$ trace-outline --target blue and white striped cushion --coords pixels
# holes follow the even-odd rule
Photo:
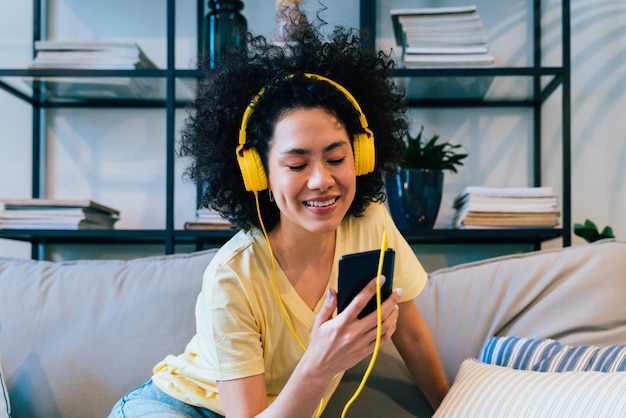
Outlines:
[[[605,347],[587,346],[574,346],[564,345],[552,339],[538,339],[514,337],[492,337],[483,347],[477,359],[485,363],[509,367],[516,369],[549,372],[582,371],[592,371],[605,372],[626,371],[626,344],[613,345]]]
[[[626,418],[626,372],[609,373],[595,372],[542,372],[526,371],[482,363],[474,359],[468,359],[463,362],[451,388],[432,418],[459,418],[545,417],[590,418]]]

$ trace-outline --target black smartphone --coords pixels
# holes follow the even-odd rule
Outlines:
[[[341,313],[364,287],[377,275],[380,254],[380,250],[373,250],[364,252],[349,254],[340,257],[338,268],[338,312]],[[391,294],[392,290],[394,265],[395,261],[395,251],[387,248],[383,263],[382,274],[387,278],[381,289],[381,301],[384,301]],[[359,319],[376,310],[376,297],[375,294],[358,316]]]

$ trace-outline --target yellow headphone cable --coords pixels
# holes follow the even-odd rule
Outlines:
[[[375,345],[373,353],[368,366],[360,383],[357,389],[353,395],[348,401],[344,407],[341,418],[345,418],[348,410],[360,394],[372,370],[377,358],[380,346],[382,326],[382,317],[381,306],[382,302],[381,289],[381,278],[385,252],[388,247],[388,242],[387,231],[384,229],[382,240],[379,260],[377,269],[376,280],[376,300],[377,324]],[[290,331],[304,352],[307,348],[297,334],[288,316],[278,289],[275,259],[267,231],[263,222],[261,214],[259,200],[257,191],[254,191],[257,212],[264,237],[267,243],[270,254],[272,273],[272,283],[275,297],[278,303],[281,314]],[[321,414],[324,403],[323,397],[314,415],[314,418],[319,418]]]

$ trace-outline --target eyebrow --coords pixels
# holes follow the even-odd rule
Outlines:
[[[299,148],[294,148],[285,151],[280,154],[283,155],[310,155],[311,153],[310,149]],[[330,144],[323,149],[323,153],[329,152],[335,149],[346,145],[346,141],[337,141]]]

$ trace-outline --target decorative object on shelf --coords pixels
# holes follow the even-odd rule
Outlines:
[[[276,6],[277,12],[274,29],[274,41],[278,43],[291,41],[289,33],[290,34],[294,27],[300,25],[308,25],[308,20],[304,12],[301,10],[300,5],[304,0],[277,0]]]
[[[407,134],[407,148],[402,162],[396,173],[387,178],[386,187],[390,211],[396,225],[401,232],[408,233],[433,227],[438,214],[441,202],[443,187],[444,169],[456,173],[458,166],[463,166],[463,160],[469,155],[465,153],[458,153],[457,149],[463,147],[459,145],[453,145],[448,142],[438,143],[440,136],[436,134],[428,141],[422,143],[423,126],[418,135],[414,138]]]
[[[453,220],[453,227],[461,229],[504,228],[554,227],[558,225],[560,215],[558,205],[558,200],[550,186],[536,187],[494,187],[468,186],[456,197],[453,206],[456,210]]]
[[[208,4],[210,11],[205,18],[203,54],[208,54],[211,69],[218,64],[225,49],[231,46],[240,46],[244,41],[244,35],[247,30],[247,22],[244,16],[240,12],[244,7],[243,1],[237,0],[209,0]]]
[[[588,219],[586,219],[583,225],[578,223],[574,224],[573,231],[575,235],[580,237],[584,239],[589,243],[591,243],[603,239],[611,238],[615,238],[612,228],[609,226],[605,226],[603,230],[599,232],[597,227],[594,222],[593,222]]]

